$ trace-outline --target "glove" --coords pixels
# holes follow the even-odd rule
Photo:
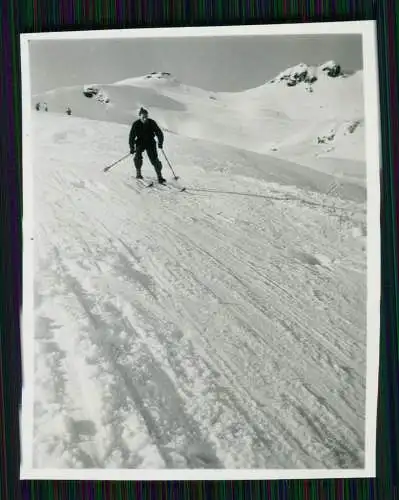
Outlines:
[[[163,149],[163,145],[164,144],[160,143],[158,144],[158,148],[162,150]]]
[[[130,147],[130,154],[132,154],[133,155],[136,151],[136,147],[134,146],[132,147]]]

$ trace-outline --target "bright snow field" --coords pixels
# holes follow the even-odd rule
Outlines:
[[[366,346],[366,195],[356,151],[361,139],[346,157],[338,158],[348,145],[326,155],[321,168],[304,144],[306,137],[281,146],[280,157],[263,155],[259,148],[214,142],[197,132],[188,136],[166,132],[165,150],[187,192],[168,187],[138,188],[131,157],[105,174],[102,168],[126,154],[129,125],[32,110],[35,270],[35,347],[34,468],[360,468],[364,466]],[[274,117],[276,138],[282,136],[287,117]],[[145,157],[144,176],[155,177]],[[162,157],[165,177],[173,178]],[[312,121],[309,135],[317,129]],[[235,103],[232,95],[222,97]]]

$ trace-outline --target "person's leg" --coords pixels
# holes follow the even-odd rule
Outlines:
[[[167,181],[163,178],[161,173],[162,169],[162,164],[158,157],[156,146],[157,145],[154,145],[147,148],[147,153],[148,157],[156,172],[158,179],[159,182],[165,182]]]
[[[141,179],[143,178],[141,172],[141,170],[143,162],[142,150],[138,148],[137,148],[134,155],[134,163],[136,170],[136,178]]]

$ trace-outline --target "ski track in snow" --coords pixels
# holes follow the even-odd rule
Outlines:
[[[107,141],[117,154],[104,148],[105,134],[113,129],[110,125],[91,122],[92,132],[75,130],[66,117],[35,118],[35,277],[36,350],[34,467],[145,468],[355,468],[364,466],[365,385],[366,365],[366,312],[365,205],[232,174],[230,178],[197,161],[190,167],[190,157],[179,157],[180,137],[169,137],[168,150],[189,190],[183,194],[165,187],[139,188],[134,178],[130,159],[105,175],[101,169],[126,147],[124,135]],[[146,158],[144,173],[154,176]],[[190,191],[190,186],[217,191]],[[165,162],[166,177],[171,177]]]

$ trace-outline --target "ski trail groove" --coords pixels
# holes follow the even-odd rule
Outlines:
[[[151,354],[147,346],[143,346],[144,350],[141,355],[139,363],[145,366],[135,374],[131,372],[122,364],[115,359],[109,342],[103,337],[98,337],[96,332],[107,332],[111,334],[123,330],[133,334],[137,339],[138,335],[132,325],[128,324],[123,318],[118,320],[118,311],[111,305],[104,309],[102,314],[109,313],[112,318],[112,327],[99,315],[92,312],[95,305],[81,287],[78,281],[69,274],[67,269],[59,260],[59,264],[63,269],[65,282],[70,290],[74,293],[78,301],[84,310],[93,327],[92,341],[98,345],[101,351],[108,358],[123,381],[128,393],[146,424],[149,434],[157,444],[158,449],[166,467],[173,467],[173,460],[169,457],[168,446],[174,438],[183,437],[197,443],[202,441],[200,433],[196,428],[193,421],[190,421],[183,408],[180,398],[175,392],[175,387],[165,372]],[[137,388],[134,381],[145,380],[150,374],[151,382],[147,388],[145,384]],[[209,463],[205,465],[212,468],[220,468],[221,464],[214,458],[209,458]],[[187,466],[194,467],[198,466],[197,461],[193,456],[189,456]],[[155,414],[150,410],[154,405],[154,398],[159,407]],[[161,422],[169,416],[169,421]],[[211,449],[209,443],[206,448]],[[189,444],[184,447],[189,449]],[[150,373],[145,373],[147,369]],[[162,395],[167,395],[167,399]]]

